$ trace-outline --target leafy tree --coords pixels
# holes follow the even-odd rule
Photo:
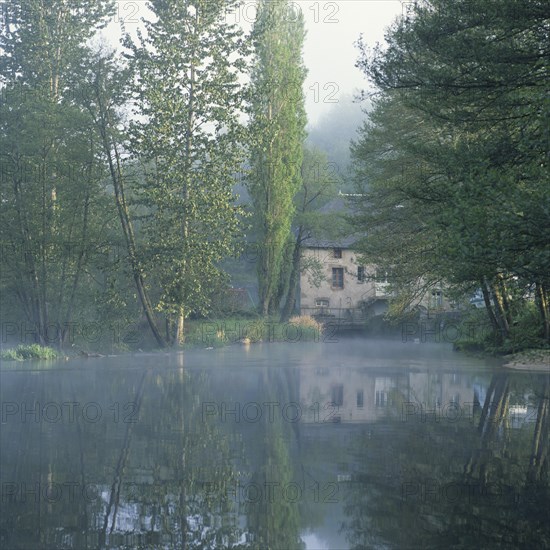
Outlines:
[[[233,176],[242,164],[244,131],[239,118],[244,104],[244,96],[240,78],[246,69],[245,58],[247,50],[242,30],[226,21],[226,10],[239,2],[220,0],[181,0],[170,2],[155,0],[150,6],[156,18],[154,22],[146,21],[146,36],[140,35],[137,45],[127,38],[125,42],[135,74],[134,96],[136,112],[142,119],[132,124],[131,150],[145,172],[145,182],[140,199],[149,212],[143,219],[143,230],[149,244],[147,263],[153,268],[161,289],[157,308],[166,314],[172,327],[170,339],[182,343],[184,318],[195,312],[204,313],[208,310],[214,288],[223,276],[217,265],[222,258],[235,252],[235,239],[239,231],[240,209],[234,205]]]
[[[295,215],[293,221],[293,230],[287,246],[286,272],[289,276],[283,279],[285,283],[284,293],[286,296],[281,315],[281,320],[286,321],[294,311],[298,286],[301,272],[304,268],[302,257],[303,248],[314,234],[317,237],[327,233],[327,227],[334,229],[337,225],[331,215],[319,212],[319,208],[335,196],[336,188],[340,181],[338,171],[333,163],[329,163],[326,155],[316,148],[304,147],[301,175],[302,186],[294,198]]]
[[[127,88],[130,75],[128,68],[114,61],[113,54],[99,53],[85,61],[88,68],[87,77],[80,82],[80,93],[96,127],[101,137],[101,148],[107,163],[122,231],[124,236],[124,247],[127,251],[131,272],[142,307],[152,333],[158,346],[166,347],[166,340],[161,333],[155,314],[149,288],[145,283],[146,274],[143,265],[143,254],[138,248],[136,233],[130,203],[126,187],[129,179],[123,156],[124,152],[123,143],[125,138],[119,129],[121,125],[120,109],[127,100]]]
[[[305,138],[306,119],[302,87],[306,74],[302,61],[302,49],[305,34],[303,16],[293,10],[287,0],[261,0],[259,4],[253,33],[255,48],[255,60],[252,73],[251,126],[252,139],[250,175],[248,185],[254,208],[256,228],[260,236],[261,252],[257,265],[259,289],[259,311],[264,315],[278,311],[281,297],[280,286],[283,279],[285,248],[288,242],[294,210],[293,200],[301,185],[302,146]]]
[[[428,281],[443,280],[460,289],[481,287],[491,322],[501,338],[509,337],[515,309],[527,290],[536,287],[541,318],[541,333],[549,338],[548,279],[550,256],[547,248],[549,220],[546,140],[548,123],[544,83],[548,76],[548,54],[547,27],[543,3],[536,1],[521,3],[484,0],[474,12],[467,0],[449,4],[436,0],[416,6],[412,17],[398,21],[389,31],[387,50],[377,49],[371,56],[360,41],[361,57],[358,64],[381,90],[372,124],[364,126],[353,153],[361,181],[368,177],[370,189],[364,203],[364,211],[371,209],[367,250],[378,249],[377,260],[395,266],[398,277]],[[388,240],[393,229],[393,246]],[[418,255],[423,244],[426,252]]]
[[[75,71],[86,51],[85,42],[107,23],[107,17],[114,7],[112,0],[84,1],[78,4],[55,0],[41,2],[13,2],[4,6],[2,27],[0,31],[0,83],[5,100],[0,107],[0,141],[3,184],[0,193],[0,220],[3,230],[3,253],[2,287],[9,298],[14,297],[32,328],[36,342],[46,344],[54,341],[62,346],[74,323],[75,312],[84,308],[79,295],[95,241],[101,239],[100,217],[105,204],[101,188],[102,164],[98,154],[99,137],[86,113],[70,88],[69,76]]]

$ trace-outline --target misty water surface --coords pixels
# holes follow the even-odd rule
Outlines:
[[[466,357],[443,345],[349,339],[330,343],[263,344],[171,354],[149,354],[47,363],[1,364],[1,547],[11,549],[92,548],[272,548],[276,549],[413,548],[545,548],[550,544],[548,476],[548,373],[506,372],[496,362]]]

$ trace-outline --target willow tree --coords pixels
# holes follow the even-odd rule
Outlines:
[[[238,2],[223,0],[154,0],[149,4],[156,21],[145,21],[146,35],[140,35],[137,43],[125,40],[136,78],[134,93],[136,112],[142,118],[131,127],[131,150],[144,169],[145,183],[141,199],[144,207],[143,230],[149,244],[147,263],[153,267],[160,287],[157,308],[167,316],[170,339],[182,343],[184,318],[195,312],[205,313],[211,304],[213,289],[217,288],[222,277],[218,264],[223,257],[234,252],[240,217],[233,192],[234,176],[242,163],[244,131],[240,119],[245,97],[241,77],[246,69],[247,48],[242,30],[227,21],[226,11],[237,7]]]
[[[248,185],[254,208],[256,228],[261,240],[260,244],[261,252],[258,259],[259,311],[264,315],[278,310],[280,298],[278,291],[284,273],[283,264],[286,246],[289,240],[294,209],[293,200],[301,185],[301,169],[306,120],[302,87],[306,74],[302,61],[302,50],[305,35],[303,17],[292,8],[287,0],[261,0],[258,5],[257,17],[253,31],[255,50],[255,58],[252,74],[251,121],[250,127],[253,138],[251,149],[251,166]]]

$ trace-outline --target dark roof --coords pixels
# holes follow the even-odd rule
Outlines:
[[[335,248],[350,249],[360,238],[364,237],[364,233],[357,233],[331,238],[316,238],[315,235],[304,243],[305,248]],[[327,214],[339,214],[344,215],[353,213],[354,209],[353,196],[339,194],[339,195],[319,209],[319,212]]]
[[[307,240],[304,244],[304,248],[337,248],[348,249],[353,247],[354,243],[360,239],[362,235],[356,234],[348,237],[332,239],[319,239],[311,238]]]

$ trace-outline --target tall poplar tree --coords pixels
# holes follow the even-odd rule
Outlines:
[[[254,30],[255,59],[252,74],[251,121],[251,167],[248,184],[254,207],[256,228],[260,237],[261,253],[258,258],[259,310],[264,315],[275,312],[279,309],[281,278],[286,275],[283,266],[286,246],[289,240],[294,210],[293,200],[301,185],[301,170],[305,132],[306,118],[302,88],[306,73],[302,60],[302,51],[305,34],[303,16],[291,7],[287,0],[260,0]]]
[[[184,319],[191,314],[207,312],[223,274],[217,266],[224,257],[235,252],[240,219],[233,192],[234,177],[243,162],[244,148],[244,129],[241,118],[245,98],[241,77],[246,69],[247,48],[242,29],[228,21],[226,13],[240,4],[233,0],[154,0],[149,4],[157,20],[145,22],[146,36],[141,35],[137,44],[126,40],[135,74],[134,101],[141,120],[132,125],[131,150],[144,169],[145,183],[141,198],[144,207],[143,230],[149,244],[147,261],[154,269],[160,288],[157,309],[167,315],[170,340],[182,343]]]

